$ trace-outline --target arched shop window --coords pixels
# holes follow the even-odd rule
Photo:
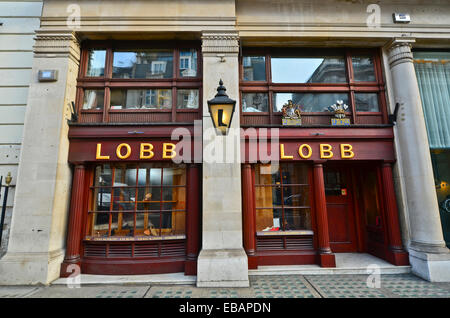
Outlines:
[[[244,48],[240,70],[241,76],[240,83],[242,111],[241,116],[241,124],[250,126],[261,124],[281,125],[281,108],[290,100],[301,107],[302,115],[302,125],[330,125],[330,119],[333,115],[329,108],[340,99],[349,107],[346,114],[351,120],[351,124],[357,124],[366,125],[387,123],[387,116],[384,85],[379,54],[378,50],[349,50],[336,48],[331,49],[291,48],[269,48],[265,49],[253,48]]]
[[[135,239],[139,238],[143,240],[167,237],[185,238],[186,202],[186,170],[184,165],[156,163],[113,165],[106,164],[95,167],[94,183],[91,189],[91,204],[88,213],[88,217],[86,238],[93,240],[111,240],[127,238]]]
[[[85,123],[109,122],[122,123],[165,122],[175,122],[186,123],[201,118],[201,88],[202,82],[199,44],[194,42],[170,43],[160,42],[156,44],[152,42],[88,42],[83,44],[82,59],[78,81],[77,108],[81,115],[79,121]]]

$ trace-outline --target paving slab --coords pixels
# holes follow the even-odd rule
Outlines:
[[[89,286],[81,286],[80,288],[57,285],[53,285],[41,289],[27,297],[30,298],[143,298],[149,289],[151,287],[147,286],[111,285]]]
[[[411,274],[392,274],[379,276],[379,285],[373,284],[373,276],[365,275],[353,275],[344,274],[340,275],[288,275],[250,276],[250,288],[199,288],[192,284],[161,284],[156,282],[152,283],[94,284],[78,285],[66,285],[56,284],[48,286],[0,286],[0,298],[14,297],[23,298],[134,298],[233,298],[237,299],[242,298],[450,298],[450,283],[431,283]]]
[[[1,286],[0,289],[0,298],[23,298],[33,294],[43,288],[44,287],[28,286]]]

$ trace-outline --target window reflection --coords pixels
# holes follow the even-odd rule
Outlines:
[[[244,81],[265,81],[266,79],[265,60],[265,56],[243,56],[243,77]]]
[[[172,89],[131,89],[127,90],[123,89],[112,89],[111,92],[111,109],[172,109]]]
[[[338,57],[330,56],[328,57],[272,57],[271,64],[272,82],[277,83],[347,83],[345,67],[345,61],[344,57]]]
[[[177,92],[177,108],[180,109],[198,109],[199,105],[199,90],[197,89],[178,89]]]
[[[361,112],[379,112],[378,95],[377,93],[355,93],[355,97],[356,111]]]
[[[152,79],[173,78],[173,52],[170,50],[142,50],[140,51],[118,51],[114,52],[113,73],[113,78],[132,79]]]
[[[91,50],[88,54],[88,62],[87,67],[86,76],[91,77],[100,77],[104,76],[105,65],[106,57],[106,50]]]
[[[289,99],[292,100],[294,104],[301,105],[301,112],[329,112],[329,106],[335,104],[337,100],[342,100],[345,104],[349,105],[349,99],[348,94],[344,93],[273,93],[273,100],[274,112],[281,112],[283,105],[287,103]]]
[[[373,59],[370,57],[366,57],[360,56],[362,57],[352,57],[353,72],[353,76],[355,81],[361,81],[372,82],[376,80]]]
[[[268,99],[268,94],[264,93],[243,93],[242,96],[242,106],[243,112],[268,112],[269,110]]]
[[[197,52],[194,48],[189,50],[181,50],[180,53],[179,62],[180,76],[183,77],[196,77],[197,75]]]
[[[104,105],[104,89],[96,89],[92,90],[85,90],[84,93],[84,99],[82,109],[85,110],[95,110],[93,109],[99,110],[103,109]]]

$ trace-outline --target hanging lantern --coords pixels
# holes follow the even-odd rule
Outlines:
[[[219,86],[217,89],[217,93],[214,98],[208,101],[208,107],[213,123],[214,127],[216,128],[216,132],[220,135],[227,135],[229,129],[231,125],[233,114],[234,114],[236,101],[229,98],[227,94],[225,93],[226,89],[223,85],[223,81],[221,79],[219,82]]]

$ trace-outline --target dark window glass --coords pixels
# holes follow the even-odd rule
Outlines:
[[[243,93],[242,96],[242,108],[243,112],[268,112],[269,110],[268,99],[268,94],[264,93]]]
[[[345,67],[345,61],[344,57],[334,56],[329,56],[327,57],[272,57],[271,64],[272,82],[277,83],[343,83],[347,82]]]
[[[355,97],[356,111],[361,112],[379,112],[378,95],[377,93],[355,93]]]
[[[243,77],[244,81],[266,81],[266,76],[265,57],[263,56],[243,56]]]
[[[118,51],[114,52],[113,71],[113,78],[132,79],[154,79],[173,78],[173,50],[143,50],[141,51]]]
[[[354,79],[355,81],[359,81],[372,82],[376,80],[373,59],[370,57],[365,57],[359,56],[361,57],[352,57],[353,73]]]
[[[339,100],[341,100],[347,105],[349,105],[349,98],[347,93],[276,93],[272,95],[274,100],[273,99],[274,112],[281,112],[282,108],[284,104],[288,103],[288,100],[292,100],[294,104],[296,104],[300,106],[302,112],[329,112],[329,107],[334,104]]]

